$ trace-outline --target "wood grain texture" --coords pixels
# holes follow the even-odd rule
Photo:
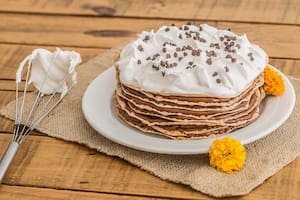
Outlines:
[[[29,136],[19,150],[4,180],[4,184],[13,185],[66,189],[95,192],[104,192],[122,194],[131,194],[145,196],[190,199],[208,199],[210,198],[185,186],[180,184],[171,183],[160,179],[136,167],[135,167],[120,159],[115,157],[110,157],[74,143],[66,142],[57,139],[41,136]],[[297,191],[300,177],[300,157],[286,167],[242,199],[295,199],[300,198],[300,193],[288,191]],[[0,134],[0,152],[4,152],[11,136],[8,134]]]
[[[98,48],[109,48],[123,44],[135,38],[138,33],[144,30],[156,29],[163,25],[174,23],[178,25],[182,24],[182,21],[170,20],[144,19],[105,18],[76,17],[72,16],[61,16],[39,15],[40,16],[21,14],[0,14],[0,42],[5,43],[26,44],[64,46]],[[207,22],[210,24],[219,28],[230,28],[235,32],[239,34],[247,33],[248,37],[251,42],[259,45],[264,48],[270,57],[289,58],[300,58],[300,26],[288,25],[247,24],[243,23],[218,22]],[[198,21],[196,23],[203,23],[206,21]]]
[[[60,190],[43,188],[27,187],[18,186],[0,185],[0,200],[10,200],[8,199],[17,200],[65,200],[69,199],[76,200],[102,200],[100,199],[107,200],[135,200],[139,199],[144,200],[161,199],[160,198],[140,197],[124,195],[111,194],[95,193],[85,192],[66,190]]]
[[[29,136],[19,150],[6,176],[3,181],[5,184],[53,188],[78,190],[85,191],[102,192],[124,194],[132,194],[146,196],[205,199],[205,195],[195,191],[188,187],[183,185],[168,182],[160,179],[138,168],[134,167],[121,159],[104,155],[80,145],[47,137],[37,136]],[[10,134],[0,134],[0,156],[5,149],[11,138]]]
[[[234,21],[270,23],[300,24],[300,1],[296,0],[284,1],[286,0],[250,0],[252,1],[236,0],[231,1],[225,0],[216,0],[212,1],[200,0],[184,0],[184,4],[182,0],[133,0],[129,1],[119,0],[110,1],[102,0],[83,0],[71,1],[53,0],[49,1],[45,0],[11,0],[9,1],[1,0],[0,3],[1,4],[0,11],[13,12],[36,13],[44,13],[68,15],[112,16],[125,17],[159,18],[182,19],[214,20],[223,21]]]
[[[0,0],[0,108],[15,98],[15,72],[21,60],[34,49],[40,47],[53,51],[56,46],[77,51],[81,54],[84,62],[106,49],[126,43],[135,38],[140,31],[155,29],[163,25],[174,23],[179,25],[191,20],[197,23],[207,23],[222,28],[230,28],[239,34],[247,33],[250,41],[263,47],[271,57],[270,63],[286,74],[300,78],[300,0],[294,0],[195,0],[120,0],[12,0],[8,1]],[[5,199],[44,199],[48,200],[69,199],[164,199],[213,199],[182,185],[162,180],[116,157],[111,157],[77,144],[48,137],[38,132],[34,131],[21,146],[4,180],[4,185],[0,185],[0,200]],[[254,190],[248,195],[231,199],[289,199],[293,200],[300,199],[300,156],[298,158]],[[0,158],[11,139],[13,121],[0,117]]]

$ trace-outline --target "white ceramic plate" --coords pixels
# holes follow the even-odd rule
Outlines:
[[[269,134],[283,124],[288,118],[292,112],[295,102],[295,94],[293,86],[284,74],[274,68],[284,79],[286,88],[284,94],[278,97],[267,97],[264,101],[263,109],[258,119],[251,124],[243,128],[228,134],[211,138],[195,140],[187,140],[179,141],[173,140],[159,136],[148,134],[131,127],[118,118],[115,112],[112,97],[116,85],[115,76],[115,69],[112,67],[99,75],[88,87],[83,97],[82,106],[84,115],[89,124],[99,133],[109,139],[117,143],[139,150],[157,153],[170,154],[196,154],[207,153],[210,145],[216,139],[226,137],[231,137],[240,140],[242,144],[247,144],[259,139]]]

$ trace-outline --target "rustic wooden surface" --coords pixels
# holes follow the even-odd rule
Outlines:
[[[84,62],[109,48],[132,40],[140,30],[155,29],[162,25],[173,23],[180,24],[190,21],[197,23],[208,23],[221,28],[229,28],[240,34],[246,32],[250,40],[262,46],[270,56],[270,62],[286,74],[300,77],[300,0],[257,0],[249,1],[237,0],[233,1],[223,0],[206,1],[202,0],[143,0],[116,0],[112,1],[90,0],[12,0],[8,1],[0,0],[0,107],[15,99],[15,71],[20,61],[34,49],[40,47],[52,50],[59,46],[65,49],[73,49],[81,53]],[[24,200],[47,199],[146,199],[212,199],[207,196],[193,190],[186,186],[162,180],[116,157],[110,157],[74,143],[67,142],[48,137],[35,131],[24,143],[17,154],[0,188],[0,199],[20,199]],[[235,199],[300,199],[300,157],[291,163],[249,194]],[[4,152],[10,140],[13,122],[0,116],[0,157]]]

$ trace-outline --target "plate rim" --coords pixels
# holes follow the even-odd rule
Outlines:
[[[96,124],[95,124],[94,120],[90,118],[87,107],[90,106],[86,102],[88,101],[89,93],[96,83],[102,78],[109,73],[115,73],[114,67],[110,67],[102,72],[89,84],[84,93],[82,99],[82,110],[85,118],[91,127],[99,133],[99,134],[112,141],[127,147],[148,152],[163,154],[182,155],[188,155],[208,153],[208,149],[205,150],[201,149],[195,149],[192,151],[169,150],[165,149],[155,149],[143,146],[136,144],[125,142],[124,140],[116,139],[115,137],[111,137],[111,134],[107,133],[103,130]],[[261,134],[257,134],[253,137],[250,137],[242,140],[241,142],[243,145],[248,144],[255,141],[260,139],[268,135],[281,126],[289,117],[291,115],[294,108],[295,107],[296,97],[294,88],[289,79],[280,71],[271,65],[268,65],[281,75],[284,80],[286,86],[285,89],[290,89],[289,91],[291,95],[291,99],[290,106],[283,117],[280,118],[274,126],[270,126]],[[213,139],[211,138],[205,138],[197,140],[183,140],[183,141],[192,143],[196,141],[199,142],[204,141],[207,139]],[[135,132],[137,131],[143,134],[148,134],[134,128],[130,127],[126,124],[127,126]],[[178,144],[179,146],[180,141],[173,140],[166,138],[162,138],[165,140],[171,141],[175,143],[179,142]],[[230,135],[226,134],[213,138],[221,138]],[[115,85],[111,88],[115,89]],[[120,119],[115,119],[118,121]],[[235,131],[231,132],[234,133]],[[115,78],[115,76],[112,77]]]

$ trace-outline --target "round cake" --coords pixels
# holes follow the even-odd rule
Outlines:
[[[258,46],[250,43],[245,35],[239,36],[228,30],[220,30],[205,24],[199,26],[189,24],[178,27],[174,25],[161,27],[158,31],[142,32],[135,41],[128,44],[120,53],[115,63],[117,83],[115,94],[115,106],[118,116],[129,125],[134,127],[144,132],[162,135],[174,139],[195,139],[228,133],[236,129],[244,127],[255,120],[259,115],[259,106],[265,95],[262,87],[264,83],[263,71],[268,62],[268,58],[265,52]]]

